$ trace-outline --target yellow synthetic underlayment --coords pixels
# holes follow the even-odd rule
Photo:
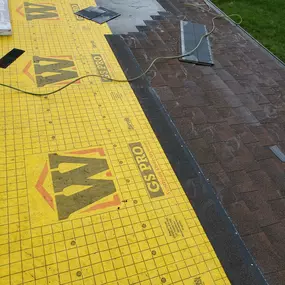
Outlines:
[[[65,90],[46,98],[27,95],[1,88],[0,111],[1,158],[0,163],[1,210],[0,219],[0,284],[92,284],[230,284],[223,269],[140,106],[129,84],[113,83],[98,79],[86,79]],[[108,26],[77,18],[72,12],[92,5],[93,1],[38,1],[24,2],[13,0],[10,4],[13,32],[13,37],[1,37],[2,55],[15,47],[27,51],[6,70],[1,70],[1,81],[33,91],[52,91],[77,76],[98,72],[120,78],[125,77],[103,34],[111,33]]]

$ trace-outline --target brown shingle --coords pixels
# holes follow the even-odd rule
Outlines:
[[[211,38],[215,64],[213,67],[198,66],[174,60],[160,62],[155,65],[158,78],[153,80],[153,86],[159,86],[156,90],[159,96],[193,154],[214,187],[217,195],[226,208],[229,215],[236,225],[244,241],[271,284],[285,284],[285,251],[283,246],[285,238],[284,222],[285,216],[285,177],[284,166],[271,152],[268,147],[275,144],[285,151],[285,76],[285,68],[278,64],[263,50],[254,44],[235,27],[221,19],[217,31]],[[172,16],[162,21],[156,21],[155,25],[149,24],[155,32],[148,32],[144,34],[134,33],[125,40],[143,68],[157,53],[168,56],[172,53],[179,53],[179,18]],[[185,9],[183,1],[173,0],[167,7],[177,14],[182,13],[193,21],[210,25],[212,16],[194,9]]]

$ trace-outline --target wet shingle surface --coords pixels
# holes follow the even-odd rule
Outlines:
[[[256,260],[270,284],[284,284],[285,273],[285,177],[284,166],[268,147],[276,145],[285,153],[285,68],[238,29],[225,20],[217,20],[217,29],[211,37],[212,48],[215,63],[213,67],[198,66],[173,60],[157,63],[148,77],[150,81],[196,159],[211,182],[219,198],[236,226],[246,245]],[[183,1],[173,0],[170,1],[160,1],[161,6],[173,14],[163,13],[159,16],[153,17],[154,21],[146,21],[147,26],[137,32],[123,36],[125,40],[143,69],[157,56],[179,54],[180,20],[186,19],[210,26],[212,15],[184,5]]]

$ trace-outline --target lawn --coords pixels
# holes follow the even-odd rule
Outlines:
[[[229,14],[237,13],[241,15],[243,19],[241,26],[273,53],[285,63],[285,0],[212,0],[218,7],[226,13]]]

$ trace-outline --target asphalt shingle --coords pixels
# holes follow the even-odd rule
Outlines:
[[[267,278],[270,284],[284,284],[285,268],[284,249],[285,229],[285,178],[284,165],[271,152],[268,147],[277,144],[285,153],[285,112],[285,68],[265,51],[230,23],[224,20],[216,21],[218,30],[211,38],[215,65],[211,67],[197,66],[173,60],[156,63],[154,71],[148,77],[184,139],[214,187],[217,194],[238,229],[241,236]],[[153,21],[146,21],[147,28],[138,33],[132,33],[123,37],[142,67],[146,67],[157,54],[164,55],[179,54],[179,21],[184,18],[210,26],[212,15],[193,8],[185,7],[183,0],[160,0],[160,4],[173,14],[163,13]]]

